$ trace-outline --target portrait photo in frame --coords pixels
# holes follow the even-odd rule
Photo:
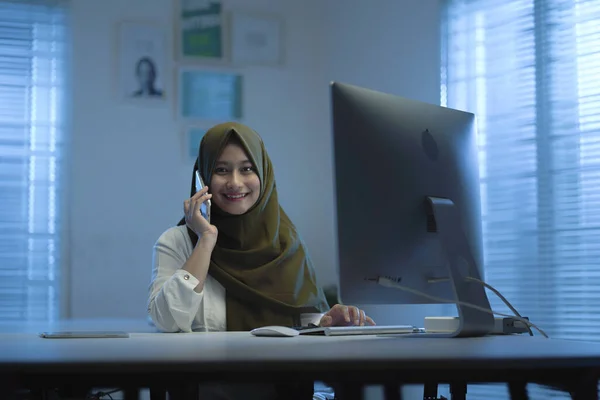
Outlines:
[[[130,101],[144,102],[145,101],[164,102],[167,96],[166,92],[167,80],[172,74],[167,71],[167,61],[168,53],[166,47],[166,32],[160,25],[149,22],[126,21],[118,24],[118,46],[116,67],[117,73],[117,92],[120,98]]]

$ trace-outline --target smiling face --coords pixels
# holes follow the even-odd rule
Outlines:
[[[241,145],[236,142],[230,142],[224,149],[216,163],[215,169],[212,176],[210,184],[210,191],[213,196],[211,201],[224,211],[230,214],[239,215],[246,213],[257,201],[260,195],[260,180],[255,168]]]

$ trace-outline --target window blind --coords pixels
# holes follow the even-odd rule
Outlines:
[[[65,111],[67,15],[65,5],[56,0],[40,1],[12,1],[0,0],[0,272],[0,322],[7,323],[29,321],[50,321],[59,317],[61,302],[61,225],[62,183],[65,129]]]
[[[600,0],[445,0],[442,24],[441,104],[477,114],[485,262],[484,273],[486,281],[501,291],[522,314],[529,317],[552,337],[587,340],[600,340],[600,151]],[[469,387],[470,399],[508,398],[506,387]],[[529,387],[532,398],[562,397],[538,387]],[[509,312],[491,293],[490,300],[495,310]]]

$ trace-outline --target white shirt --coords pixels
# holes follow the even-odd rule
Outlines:
[[[148,314],[154,325],[162,332],[193,332],[226,331],[226,292],[223,286],[208,274],[206,278],[203,289],[200,293],[194,291],[200,280],[181,268],[191,255],[193,246],[185,225],[170,228],[161,235],[153,248],[153,260],[152,279],[149,287]],[[268,399],[274,396],[271,385],[227,385],[215,383],[199,385],[203,399],[260,400]],[[320,382],[315,382],[315,391],[313,399],[332,399],[334,395],[332,389]],[[318,324],[323,314],[311,314],[312,320],[303,315],[302,319],[310,323]]]
[[[200,281],[188,272],[182,269],[183,265],[192,254],[193,246],[185,225],[170,228],[162,234],[156,243],[153,250],[153,260],[152,279],[149,289],[148,314],[154,324],[161,332],[189,332],[226,331],[226,292],[223,286],[211,276],[207,274],[203,289],[199,294],[193,290]],[[309,314],[313,317],[309,321],[305,315],[301,318],[309,323],[318,324],[322,314]]]

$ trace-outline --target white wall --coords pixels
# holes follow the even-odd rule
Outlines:
[[[327,62],[327,79],[333,79],[420,100],[439,104],[440,38],[440,0],[374,0],[370,2],[363,2],[355,0],[328,0],[326,4],[327,28],[326,42],[328,51]]]
[[[185,157],[182,132],[171,107],[140,108],[120,102],[114,91],[115,23],[124,20],[146,19],[161,23],[172,36],[172,2],[165,0],[78,0],[73,2],[74,71],[73,76],[74,98],[69,244],[71,317],[144,317],[146,296],[151,270],[151,249],[158,235],[181,218],[182,201],[188,196],[193,162]],[[284,68],[250,68],[242,70],[245,80],[245,121],[263,135],[275,165],[281,201],[306,239],[322,282],[333,282],[332,247],[331,238],[323,233],[319,218],[326,213],[326,206],[319,198],[320,192],[330,192],[330,183],[313,179],[330,168],[328,157],[311,157],[311,152],[327,139],[326,122],[316,118],[318,106],[314,100],[318,95],[323,61],[314,49],[323,40],[306,25],[317,13],[315,7],[306,7],[306,2],[270,0],[230,0],[224,6],[278,14],[286,20],[286,59]]]

